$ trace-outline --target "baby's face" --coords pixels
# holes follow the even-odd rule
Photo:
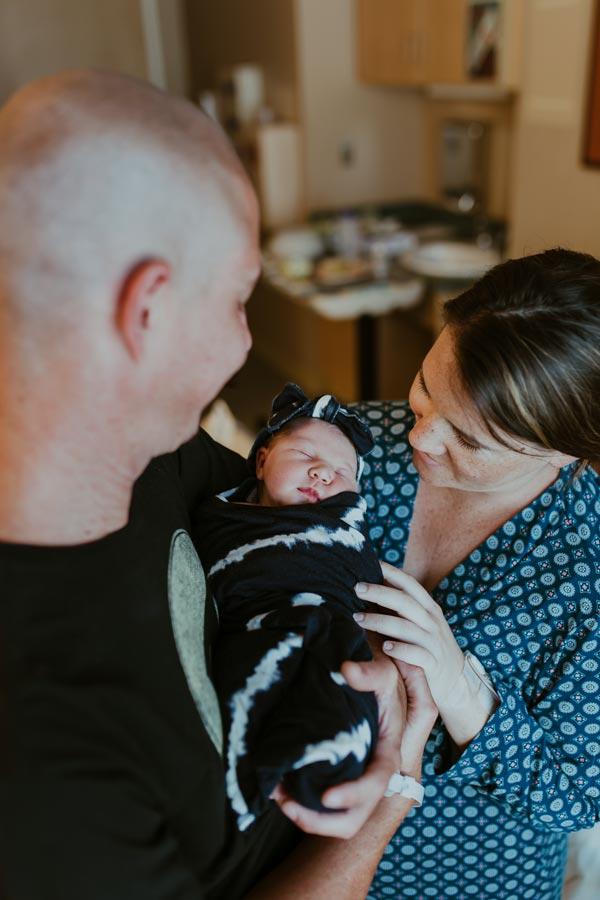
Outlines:
[[[259,448],[256,461],[256,473],[260,483],[260,504],[268,506],[295,505],[318,502],[344,491],[358,491],[357,472],[357,456],[352,444],[336,426],[318,419],[300,419],[272,439],[268,446]]]

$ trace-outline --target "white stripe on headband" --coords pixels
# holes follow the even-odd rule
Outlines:
[[[323,417],[323,412],[332,399],[332,395],[323,395],[316,402],[310,417],[322,419]],[[355,447],[355,451],[357,458],[357,481],[360,481],[364,468],[364,460]],[[339,407],[338,412],[348,417],[349,415],[347,411]],[[347,434],[346,437],[353,443],[352,439]],[[335,421],[331,424],[335,424]]]
[[[311,414],[311,417],[318,418],[322,418],[324,410],[332,399],[332,395],[322,395],[317,401]]]

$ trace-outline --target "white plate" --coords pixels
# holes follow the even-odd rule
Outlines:
[[[268,250],[279,259],[314,259],[323,253],[323,242],[315,230],[308,228],[288,228],[280,231],[272,237],[268,245]]]
[[[476,243],[468,243],[445,241],[440,241],[422,245],[418,249],[410,251],[402,256],[402,263],[404,267],[418,274],[436,278],[476,279],[485,274],[488,270],[501,261],[500,254],[495,249],[479,247]]]

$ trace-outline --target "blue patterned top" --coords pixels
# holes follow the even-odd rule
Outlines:
[[[369,894],[369,898],[436,898],[440,900],[493,897],[505,900],[560,900],[568,832],[592,826],[600,817],[600,641],[598,633],[600,594],[600,483],[594,471],[586,470],[580,478],[572,478],[574,466],[563,468],[555,483],[493,534],[440,582],[432,594],[442,608],[460,646],[475,653],[490,674],[502,704],[454,765],[447,734],[439,721],[426,748],[423,779],[427,791],[423,807],[413,810],[386,849]],[[415,420],[406,403],[378,403],[360,406],[378,442],[367,460],[361,488],[368,504],[371,539],[383,560],[402,567],[418,482],[407,435]]]

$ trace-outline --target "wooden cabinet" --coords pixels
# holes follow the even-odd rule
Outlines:
[[[384,84],[422,85],[439,82],[450,83],[466,82],[466,46],[468,26],[467,16],[469,0],[357,0],[357,22],[360,77],[366,82]]]
[[[363,399],[405,399],[418,368],[433,342],[429,320],[422,322],[420,306],[410,310],[397,310],[371,318],[372,336],[371,359],[374,363],[373,384],[366,393],[362,390],[366,349],[361,337],[361,323],[359,319],[328,319],[306,304],[306,299],[289,297],[262,277],[248,306],[248,319],[254,339],[253,355],[271,371],[278,374],[282,383],[291,380],[300,384],[308,397],[330,392],[346,403]]]
[[[423,47],[420,20],[419,4],[410,0],[358,0],[358,37],[360,74],[363,80],[373,82],[415,84],[423,83],[424,73],[422,61]]]

